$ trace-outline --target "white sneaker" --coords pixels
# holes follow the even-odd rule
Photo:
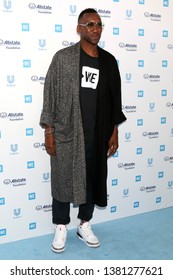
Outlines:
[[[90,222],[84,222],[83,224],[78,226],[77,233],[77,237],[78,235],[79,239],[83,240],[86,244],[87,245],[90,247],[99,247],[100,245],[100,243],[98,239],[94,234],[89,223]]]
[[[52,250],[57,253],[63,252],[65,250],[65,246],[67,235],[67,229],[65,225],[60,224],[55,226],[55,234],[54,239],[52,243]]]

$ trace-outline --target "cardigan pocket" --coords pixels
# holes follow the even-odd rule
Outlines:
[[[73,140],[73,127],[72,123],[69,123],[63,124],[59,122],[55,124],[55,138],[58,143],[65,143],[72,142]]]

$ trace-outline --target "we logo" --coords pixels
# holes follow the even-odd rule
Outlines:
[[[99,71],[98,69],[85,66],[82,69],[82,81],[81,86],[85,88],[89,88],[96,89],[98,83],[99,77]]]

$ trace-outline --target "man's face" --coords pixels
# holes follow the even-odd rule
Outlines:
[[[79,23],[77,27],[77,32],[80,34],[81,40],[90,43],[88,44],[97,45],[100,39],[102,31],[102,24],[101,19],[98,14],[94,13],[86,13],[88,14],[84,14]]]

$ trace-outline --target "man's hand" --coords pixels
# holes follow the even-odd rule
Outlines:
[[[55,141],[55,137],[53,133],[51,134],[49,134],[45,135],[45,146],[47,153],[51,156],[56,156],[56,150]]]
[[[111,137],[108,143],[109,144],[108,153],[107,152],[108,157],[110,157],[115,154],[118,148],[118,129],[119,128],[115,127]]]

